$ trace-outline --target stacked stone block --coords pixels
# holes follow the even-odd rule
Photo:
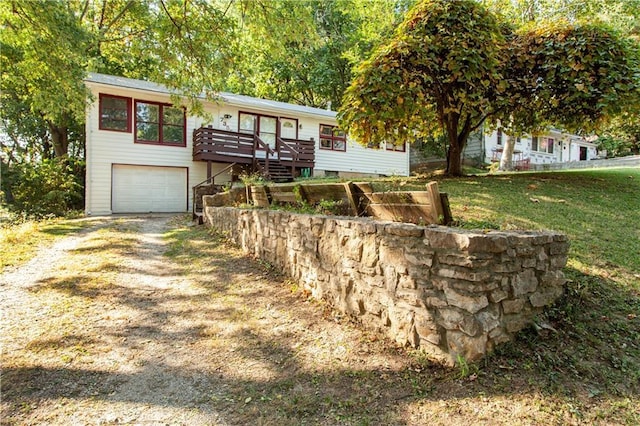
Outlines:
[[[385,331],[400,344],[421,348],[451,363],[461,356],[468,360],[477,360],[497,345],[513,338],[514,334],[531,323],[536,315],[562,295],[565,281],[562,270],[566,263],[569,244],[566,236],[550,232],[483,232],[436,226],[421,226],[359,218],[307,215],[267,210],[244,210],[233,208],[208,206],[205,198],[205,216],[207,224],[227,234],[247,252],[269,262],[300,283],[317,298],[326,300],[337,309],[359,320],[364,326]]]

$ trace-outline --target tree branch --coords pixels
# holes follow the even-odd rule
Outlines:
[[[104,34],[111,29],[112,26],[116,23],[122,18],[129,8],[134,2],[134,0],[129,0],[127,3],[118,14],[114,19],[105,26],[104,31],[103,32],[101,28],[101,33]]]
[[[85,0],[84,6],[81,14],[79,18],[80,22],[82,22],[88,10],[89,4],[89,0]]]

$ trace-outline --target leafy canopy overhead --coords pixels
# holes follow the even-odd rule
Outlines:
[[[475,2],[426,1],[414,8],[399,27],[390,41],[379,48],[370,59],[360,64],[351,85],[346,92],[344,102],[346,106],[340,113],[340,121],[349,127],[351,135],[363,142],[377,144],[389,140],[405,140],[415,137],[425,137],[448,125],[466,126],[470,130],[478,125],[491,109],[504,85],[502,74],[504,58],[499,54],[506,45],[498,21]]]
[[[600,24],[586,23],[570,23],[560,21],[523,28],[514,34],[508,48],[509,62],[504,74],[508,80],[507,93],[511,95],[493,120],[500,119],[503,125],[519,134],[543,129],[548,126],[558,126],[574,133],[595,131],[603,127],[610,118],[620,114],[627,105],[637,102],[639,97],[638,60],[630,40],[620,37],[614,30]]]
[[[518,132],[534,131],[551,124],[571,130],[594,129],[619,112],[623,104],[638,102],[640,84],[637,47],[603,25],[562,22],[522,28],[516,31],[474,0],[425,0],[412,10],[391,39],[377,50],[372,57],[361,65],[345,96],[344,105],[339,115],[340,123],[362,144],[377,144],[390,140],[407,142],[426,137],[440,129],[448,138],[448,173],[459,176],[462,172],[460,158],[470,132],[487,120],[494,123],[498,121]]]

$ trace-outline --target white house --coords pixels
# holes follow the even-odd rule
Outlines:
[[[273,175],[280,169],[288,173],[318,176],[331,175],[344,177],[390,175],[409,175],[409,149],[405,146],[388,145],[377,149],[366,148],[350,140],[338,129],[335,111],[290,104],[221,92],[219,103],[202,100],[207,119],[187,114],[184,108],[172,105],[170,89],[151,82],[93,73],[84,80],[94,99],[87,105],[86,134],[86,214],[101,214],[147,212],[184,212],[190,209],[193,186],[215,175],[216,184],[231,180],[233,176],[228,166],[235,164],[256,168]]]
[[[529,136],[516,139],[513,158],[514,164],[517,168],[526,169],[531,165],[539,164],[562,163],[576,161],[588,161],[597,157],[597,148],[595,144],[580,136],[561,132],[557,130],[552,129],[540,136]],[[464,159],[476,159],[486,163],[500,161],[505,142],[508,136],[499,129],[485,134],[480,138],[470,139],[464,153]]]

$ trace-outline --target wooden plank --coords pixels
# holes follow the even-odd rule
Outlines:
[[[443,209],[443,220],[441,224],[444,225],[450,225],[453,221],[452,213],[450,207],[449,201],[447,193],[442,193],[441,191],[440,196],[440,197]]]
[[[367,182],[355,182],[354,185],[358,190],[364,194],[369,194],[374,192],[371,183]]]
[[[207,160],[219,162],[230,163],[236,162],[237,163],[242,163],[251,164],[253,161],[252,157],[246,156],[238,156],[222,154],[217,154],[209,152],[201,152],[193,155],[193,160],[198,161],[207,161]]]
[[[444,217],[444,211],[443,209],[437,182],[433,181],[434,182],[429,182],[426,186],[428,191],[431,193],[432,205],[434,206],[436,218],[436,223],[438,223],[440,217]]]
[[[253,204],[258,207],[269,207],[269,201],[267,192],[266,187],[257,185],[252,185],[250,191]]]
[[[402,192],[399,191],[395,192],[378,192],[364,195],[370,200],[371,203],[386,204],[384,203],[393,204],[432,204],[432,196],[430,192],[426,191],[420,191]]]
[[[358,216],[358,204],[356,201],[353,190],[354,186],[352,182],[345,182],[344,185],[345,190],[348,201],[351,208],[352,213],[354,216]]]
[[[365,193],[372,193],[373,191],[371,184],[366,182],[358,182],[352,184],[352,191],[355,201],[357,205],[358,212],[358,216],[367,216],[367,208],[370,203],[369,199],[366,197]]]
[[[431,205],[401,204],[370,204],[367,208],[367,213],[372,216],[378,219],[419,224],[434,224],[439,222]]]
[[[298,202],[297,199],[296,195],[292,192],[276,192],[272,191],[271,194],[272,202],[285,203],[289,203],[293,204]]]
[[[300,185],[304,188],[305,200],[310,204],[316,204],[323,200],[348,202],[348,200],[344,184],[340,183],[333,184],[306,184]]]

